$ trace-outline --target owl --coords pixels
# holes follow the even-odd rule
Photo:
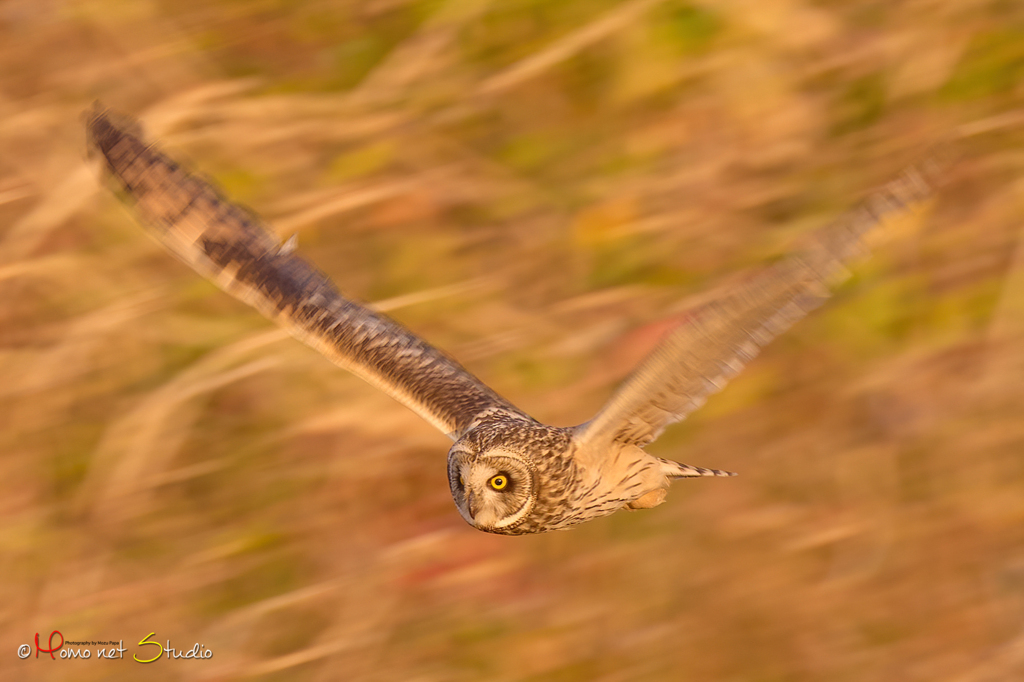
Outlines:
[[[650,508],[662,503],[671,483],[680,478],[732,476],[724,471],[692,466],[654,456],[644,450],[665,428],[701,406],[770,341],[829,297],[829,287],[846,277],[845,264],[866,252],[866,246],[892,215],[907,210],[932,195],[936,170],[931,163],[910,168],[834,223],[818,230],[803,246],[695,310],[644,359],[591,421],[572,427],[548,426],[528,416],[444,354],[393,320],[342,295],[325,275],[296,253],[293,241],[282,243],[254,214],[227,201],[210,182],[191,174],[142,138],[137,126],[98,107],[86,114],[89,151],[100,158],[116,187],[157,241],[196,271],[288,330],[292,335],[412,409],[454,441],[447,455],[448,479],[457,510],[468,524],[482,531],[516,536],[562,529],[624,509]]]

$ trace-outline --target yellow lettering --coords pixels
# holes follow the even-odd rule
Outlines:
[[[154,657],[147,660],[139,659],[137,655],[133,655],[134,660],[141,663],[151,663],[159,659],[163,655],[164,651],[160,643],[152,641],[146,641],[155,634],[155,632],[151,632],[139,642],[139,646],[146,645],[153,645],[159,647],[159,653]]]

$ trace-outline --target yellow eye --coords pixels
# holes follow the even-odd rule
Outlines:
[[[458,480],[459,480],[459,485],[464,488],[465,486],[465,482],[463,477],[461,475]]]
[[[489,484],[493,489],[498,490],[502,490],[507,487],[508,483],[508,477],[502,474],[498,474],[489,480]]]

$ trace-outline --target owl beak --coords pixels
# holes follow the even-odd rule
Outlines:
[[[467,492],[467,507],[470,517],[475,520],[476,517],[480,510],[477,504],[474,496],[471,492]]]

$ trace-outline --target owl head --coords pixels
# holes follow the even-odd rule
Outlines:
[[[511,533],[530,513],[537,496],[537,482],[535,472],[527,459],[511,449],[496,447],[477,452],[455,445],[448,455],[448,476],[453,498],[462,517],[471,525],[480,530],[497,533]]]

